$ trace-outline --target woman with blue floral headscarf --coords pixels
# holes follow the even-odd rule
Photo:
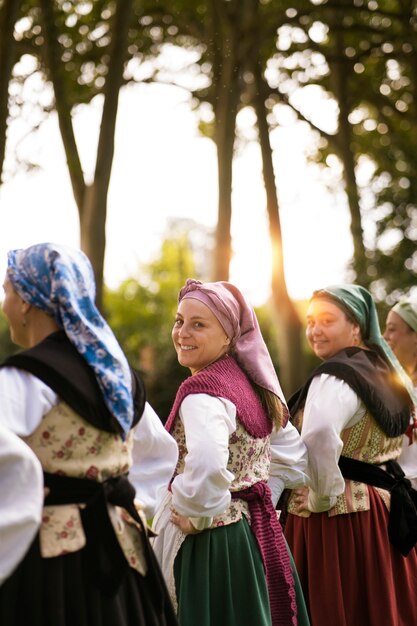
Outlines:
[[[308,489],[293,491],[289,501],[286,534],[308,602],[312,626],[331,624],[347,626],[407,626],[417,622],[417,605],[415,599],[415,585],[417,578],[417,496],[398,463],[403,433],[408,429],[414,394],[411,382],[381,335],[374,300],[364,287],[349,284],[333,286],[314,292],[307,310],[307,338],[314,352],[322,361],[303,386],[289,401],[290,410],[308,450],[311,483]]]
[[[38,534],[15,571],[0,588],[0,623],[5,626],[37,625],[42,626],[114,626],[119,623],[140,626],[164,626],[177,624],[162,576],[147,537],[145,515],[138,508],[134,492],[141,498],[141,475],[136,466],[133,483],[126,478],[133,461],[140,455],[142,464],[154,451],[154,438],[158,439],[161,461],[152,479],[144,478],[149,493],[145,499],[148,503],[170,476],[177,457],[176,443],[167,434],[146,400],[142,380],[130,367],[112,331],[95,306],[95,287],[91,265],[82,251],[47,243],[9,252],[4,291],[3,311],[9,323],[12,341],[25,349],[9,358],[0,367],[0,422],[20,436],[35,453],[42,464],[46,493],[42,521]]]

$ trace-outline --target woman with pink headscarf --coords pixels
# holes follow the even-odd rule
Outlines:
[[[274,506],[283,488],[308,484],[306,450],[296,430],[287,422],[288,412],[278,379],[253,310],[236,287],[228,282],[203,283],[190,278],[181,290],[172,336],[180,364],[190,369],[191,375],[180,386],[166,424],[179,446],[179,460],[163,505],[155,517],[154,528],[158,534],[153,544],[182,626],[291,626],[297,624],[297,598],[290,558]]]

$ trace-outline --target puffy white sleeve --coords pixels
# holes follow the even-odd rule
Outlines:
[[[303,440],[307,447],[309,463],[309,472],[311,483],[309,498],[309,509],[316,512],[328,510],[335,505],[337,496],[343,493],[345,485],[338,463],[343,445],[340,435],[343,429],[352,426],[362,418],[365,412],[365,407],[355,392],[343,381],[327,374],[323,374],[313,379],[309,388],[305,404],[301,434]]]
[[[15,367],[5,367],[0,369],[0,423],[18,435],[25,436],[32,434],[39,425],[43,417],[58,401],[57,395],[47,385],[31,374]]]
[[[179,514],[190,517],[194,526],[200,530],[210,526],[214,516],[223,512],[228,508],[231,500],[230,487],[234,476],[227,468],[229,456],[229,437],[236,428],[236,408],[230,401],[205,394],[191,394],[183,400],[178,414],[184,425],[187,451],[183,473],[177,475],[172,484],[172,503]]]
[[[178,449],[176,441],[165,429],[159,417],[147,401],[142,416],[134,430],[133,459],[133,464],[128,476],[136,490],[136,497],[140,504],[144,508],[145,514],[148,519],[152,518],[167,490],[169,482],[174,472],[178,458]]]
[[[274,428],[271,435],[271,454],[270,477],[268,481],[268,485],[271,489],[274,506],[276,506],[282,492],[286,488],[292,489],[309,485],[308,468],[308,461],[307,448],[296,428],[289,421],[284,428],[280,428],[278,431]]]
[[[41,520],[44,496],[43,491],[43,476],[40,462],[28,446],[13,433],[0,424],[0,585],[9,577],[26,553],[39,527]]]

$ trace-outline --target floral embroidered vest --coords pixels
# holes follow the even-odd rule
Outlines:
[[[237,428],[229,438],[229,457],[227,469],[234,474],[234,479],[230,488],[231,492],[244,489],[259,481],[267,481],[269,477],[270,457],[270,437],[260,438],[255,438],[249,435],[237,418]],[[248,504],[239,499],[231,501],[229,508],[223,513],[214,517],[211,527],[221,526],[239,521],[243,514],[250,520]],[[179,458],[176,469],[175,475],[182,473],[184,469],[184,460],[187,454],[185,434],[181,419],[176,417],[171,433],[177,442],[179,450]]]
[[[133,442],[131,433],[125,441],[117,434],[97,429],[79,415],[65,403],[61,401],[46,414],[37,429],[29,436],[24,439],[39,458],[45,472],[79,478],[86,478],[100,482],[112,477],[127,473],[132,463],[131,453]],[[79,550],[85,546],[86,540],[80,517],[80,505],[73,504],[45,506],[40,531],[41,554],[44,558],[48,558]],[[120,545],[130,565],[144,576],[146,572],[146,563],[141,540],[136,524],[125,510],[108,504],[109,515]]]
[[[233,358],[228,357],[214,363],[198,374],[187,379],[181,385],[166,425],[177,442],[179,449],[179,458],[176,469],[175,475],[183,472],[187,450],[184,428],[178,412],[181,401],[190,393],[205,393],[217,397],[223,397],[234,403],[237,409],[236,429],[229,438],[229,456],[227,468],[235,476],[229,491],[240,491],[260,481],[267,481],[269,477],[270,459],[270,435],[273,425],[266,415],[259,400],[246,376]],[[231,500],[229,508],[221,514],[214,517],[211,528],[239,521],[243,514],[250,520],[248,504],[241,499]]]
[[[402,436],[396,437],[388,437],[374,419],[371,414],[367,411],[361,420],[353,426],[342,431],[341,438],[343,442],[342,455],[351,458],[373,464],[380,464],[392,460],[396,460],[399,456],[402,444]],[[336,505],[328,511],[329,517],[341,514],[359,512],[369,510],[369,486],[364,483],[345,479],[345,492],[337,497]],[[376,488],[389,510],[390,499],[389,492],[382,489]],[[295,514],[292,495],[289,500],[288,511]],[[308,512],[302,516],[309,516]]]

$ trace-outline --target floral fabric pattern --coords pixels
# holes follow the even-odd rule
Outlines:
[[[262,438],[253,438],[246,430],[237,418],[237,428],[231,435],[229,439],[229,457],[227,469],[235,475],[230,492],[242,490],[260,481],[267,481],[269,477],[270,457],[269,436]],[[250,522],[249,508],[247,503],[240,499],[232,500],[228,510],[220,515],[214,517],[211,528],[226,525],[239,521],[244,514]],[[179,417],[176,417],[171,433],[177,442],[179,450],[179,457],[175,474],[183,473],[184,467],[184,461],[187,454],[184,427]]]
[[[362,419],[355,425],[342,431],[341,436],[343,443],[342,455],[351,458],[376,465],[385,463],[389,460],[397,459],[401,451],[402,437],[389,438],[367,411]],[[329,517],[342,514],[365,511],[370,510],[369,495],[369,488],[367,484],[345,479],[345,492],[337,498],[336,505],[328,511]],[[388,491],[376,488],[388,509],[390,505],[390,496]],[[293,497],[291,495],[288,506],[288,511],[297,515],[293,502]],[[311,514],[304,511],[302,517],[307,517]]]
[[[37,429],[25,441],[34,451],[40,460],[44,471],[79,478],[86,478],[101,482],[111,477],[127,473],[132,463],[131,453],[133,441],[130,434],[124,442],[121,436],[96,429],[76,413],[64,402],[60,402],[45,416]],[[80,514],[81,505],[76,504],[45,506],[40,531],[41,554],[45,559],[81,549],[87,544]],[[109,516],[121,547],[130,565],[143,575],[147,571],[141,536],[141,531],[135,521],[121,508],[108,505]]]

